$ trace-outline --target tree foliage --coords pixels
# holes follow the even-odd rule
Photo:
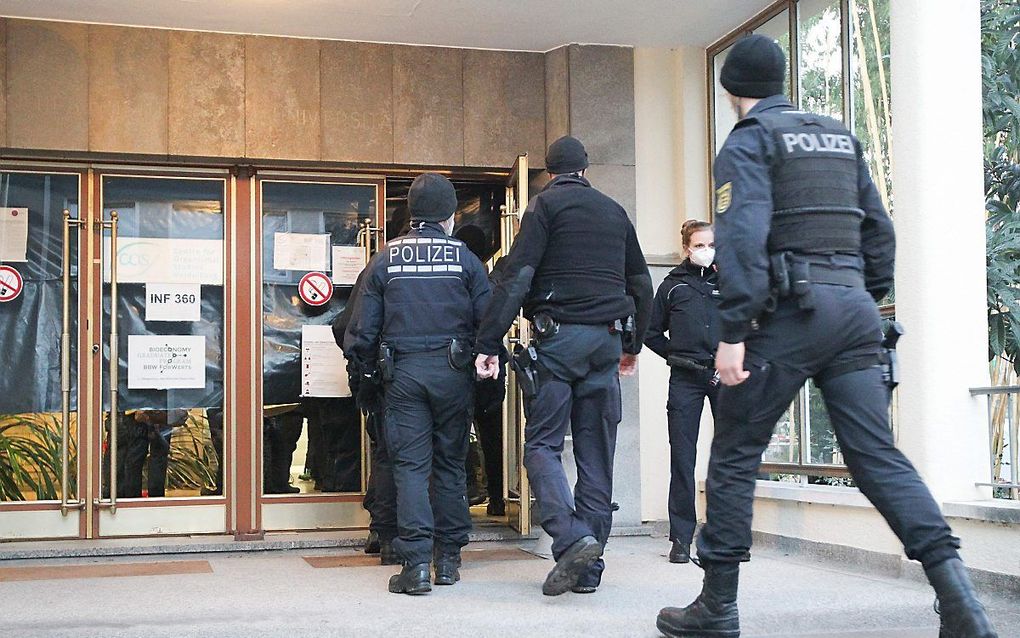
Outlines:
[[[1020,374],[1020,269],[1020,148],[1020,5],[1013,0],[982,0],[982,52],[983,110],[985,153],[984,167],[987,223],[987,286],[989,341],[989,358],[1005,357]]]

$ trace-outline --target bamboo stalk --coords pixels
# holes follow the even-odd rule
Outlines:
[[[877,116],[875,112],[874,97],[872,90],[870,73],[868,69],[866,52],[861,34],[862,28],[857,11],[852,11],[854,22],[854,35],[858,51],[860,51],[862,56],[860,67],[862,89],[865,100],[866,124],[874,145],[875,156],[874,165],[877,179],[875,180],[885,209],[890,210],[890,200],[886,175],[886,168],[883,160],[882,143]]]
[[[876,55],[879,78],[879,84],[886,128],[886,136],[887,144],[890,150],[887,160],[889,164],[889,171],[892,172],[892,159],[891,146],[892,142],[891,133],[892,126],[891,117],[891,104],[889,96],[886,73],[882,53],[881,41],[877,23],[877,13],[874,0],[868,0],[871,26]]]

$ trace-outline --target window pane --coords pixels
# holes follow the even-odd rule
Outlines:
[[[802,0],[798,3],[799,31],[798,35],[799,64],[800,108],[842,120],[843,113],[842,70],[842,50],[839,0]]]
[[[769,445],[764,454],[763,461],[767,463],[785,463],[800,464],[800,443],[799,426],[795,417],[797,413],[794,403],[779,420],[775,428]]]
[[[754,33],[769,36],[776,40],[786,54],[787,62],[787,70],[792,66],[790,50],[789,15],[788,9],[783,11],[754,30]],[[791,94],[790,87],[790,76],[788,72],[784,85],[783,93],[789,96]]]
[[[808,381],[808,417],[810,425],[810,462],[829,465],[842,465],[843,461],[831,422],[820,391],[815,385],[813,381]]]
[[[892,213],[892,191],[890,163],[891,107],[890,99],[889,0],[850,0],[850,11],[852,98],[852,129],[860,140],[871,173],[887,209]]]

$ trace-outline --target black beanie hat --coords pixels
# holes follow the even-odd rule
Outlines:
[[[414,179],[408,192],[408,205],[411,219],[432,222],[443,222],[455,213],[457,206],[456,192],[452,183],[445,177],[436,173],[423,173]]]
[[[576,138],[569,136],[565,136],[556,140],[549,146],[546,156],[546,170],[550,173],[556,175],[572,173],[586,169],[589,165],[587,153],[582,143]]]
[[[742,38],[735,43],[725,59],[720,76],[721,85],[732,95],[739,97],[761,98],[782,94],[784,82],[786,78],[786,55],[775,40],[760,34],[752,34]]]

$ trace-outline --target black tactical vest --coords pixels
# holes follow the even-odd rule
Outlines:
[[[859,206],[857,141],[841,123],[831,118],[800,111],[787,111],[778,113],[761,113],[750,119],[761,125],[772,139],[775,149],[771,169],[774,210],[767,247],[771,254],[790,252],[799,254],[838,253],[859,253],[861,244],[860,227],[865,214]]]

